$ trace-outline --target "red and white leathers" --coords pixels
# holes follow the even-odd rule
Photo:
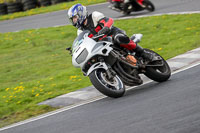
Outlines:
[[[131,40],[129,38],[125,33],[125,32],[118,28],[113,26],[113,22],[114,22],[112,18],[106,17],[102,13],[95,11],[92,14],[88,15],[86,21],[86,25],[81,26],[78,30],[77,32],[78,36],[83,30],[89,30],[90,32],[89,37],[92,37],[97,34],[102,33],[105,31],[108,32],[103,34],[106,34],[108,36],[112,36],[114,43],[115,44],[120,45],[120,46],[128,49],[129,50],[134,50],[136,47],[136,43],[135,43]],[[107,30],[108,29],[110,30]]]

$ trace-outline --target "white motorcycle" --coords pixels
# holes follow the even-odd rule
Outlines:
[[[128,51],[127,49],[116,46],[118,45],[113,45],[112,38],[110,37],[105,38],[101,41],[94,41],[98,38],[102,37],[103,35],[98,36],[91,38],[88,37],[89,31],[83,31],[75,40],[73,44],[72,48],[66,48],[71,52],[72,56],[72,64],[76,67],[81,67],[82,71],[85,76],[89,76],[91,82],[95,88],[105,95],[110,97],[117,98],[123,96],[125,92],[125,86],[134,86],[141,85],[144,81],[140,78],[139,74],[144,74],[151,79],[158,82],[162,82],[168,80],[171,75],[171,71],[169,66],[165,60],[158,54],[151,50],[145,49],[146,51],[151,52],[154,56],[154,60],[150,62],[137,55],[136,53]],[[137,43],[141,40],[141,36],[132,36],[133,41]],[[127,59],[127,56],[131,56],[135,61]]]

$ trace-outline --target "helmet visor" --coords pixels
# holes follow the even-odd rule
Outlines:
[[[74,25],[72,26],[76,26],[78,22],[79,16],[77,15],[74,16],[69,18],[70,22]]]

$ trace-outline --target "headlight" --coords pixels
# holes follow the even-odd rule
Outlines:
[[[85,48],[79,55],[76,59],[76,61],[78,64],[82,64],[80,63],[84,62],[88,55],[88,52]]]

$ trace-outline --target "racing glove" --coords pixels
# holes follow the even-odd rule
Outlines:
[[[108,27],[104,27],[98,32],[98,36],[99,35],[105,34],[106,35],[110,33],[110,28]]]

